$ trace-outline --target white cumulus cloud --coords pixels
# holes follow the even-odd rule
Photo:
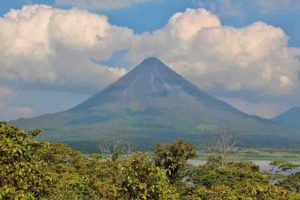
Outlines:
[[[12,10],[4,16],[0,18],[0,54],[2,58],[0,61],[0,78],[4,80],[17,81],[22,81],[26,83],[39,83],[57,86],[83,83],[92,86],[98,87],[114,80],[124,74],[127,71],[121,67],[111,68],[92,61],[92,59],[98,60],[107,59],[117,50],[121,48],[127,48],[128,44],[128,38],[133,36],[132,31],[126,28],[116,27],[109,24],[106,17],[94,14],[80,9],[62,10],[43,5],[24,6],[21,10]],[[118,37],[121,33],[122,37]]]
[[[176,71],[186,77],[200,87],[210,92],[221,91],[223,97],[230,93],[249,92],[258,96],[293,96],[300,97],[299,91],[300,49],[288,47],[288,37],[282,29],[267,24],[263,22],[256,22],[247,26],[239,28],[222,25],[220,19],[214,14],[204,9],[188,9],[183,12],[175,13],[169,20],[164,28],[151,32],[136,34],[130,29],[109,24],[107,17],[76,8],[68,10],[54,8],[43,5],[30,5],[18,10],[12,10],[0,18],[0,81],[34,85],[45,89],[52,87],[67,91],[76,91],[79,86],[97,90],[120,77],[146,57],[153,56],[160,58]],[[124,62],[124,66],[117,66],[111,67],[101,63],[120,51],[125,52],[119,63]]]
[[[128,52],[126,58],[129,63],[136,64],[146,57],[151,56],[156,56],[161,58],[177,71],[187,77],[202,88],[210,90],[214,88],[219,88],[230,91],[253,90],[257,91],[261,94],[276,95],[291,94],[298,86],[299,60],[297,56],[298,49],[288,47],[288,36],[279,28],[260,22],[241,28],[223,26],[217,16],[204,9],[188,9],[184,12],[174,14],[164,28],[153,32],[139,35],[134,35],[132,30],[112,25],[107,21],[107,17],[79,9],[64,10],[42,5],[34,5],[26,6],[20,10],[12,10],[0,19],[0,39],[1,43],[0,54],[3,59],[0,60],[0,78],[4,80],[20,81],[26,83],[35,83],[58,86],[82,85],[92,88],[100,88],[118,78],[126,72],[126,67],[109,67],[99,63],[98,61],[109,59],[115,52],[124,50]]]
[[[288,47],[288,36],[279,28],[261,22],[257,22],[246,27],[238,28],[221,25],[219,19],[213,14],[203,9],[192,10],[188,9],[186,12],[174,14],[165,28],[154,32],[141,35],[139,41],[130,50],[128,57],[131,60],[135,58],[139,59],[149,56],[157,56],[161,58],[178,72],[187,77],[199,86],[206,89],[211,90],[217,88],[231,92],[243,91],[244,90],[257,91],[257,95],[287,95],[295,92],[299,86],[298,75],[300,68],[300,64],[299,60],[295,54],[295,49]]]
[[[170,29],[171,34],[179,37],[183,39],[188,39],[192,37],[197,34],[197,32],[203,29],[208,28],[219,27],[221,24],[219,18],[210,12],[204,9],[187,9],[184,13],[180,12],[173,15],[170,19],[167,25],[167,29]]]

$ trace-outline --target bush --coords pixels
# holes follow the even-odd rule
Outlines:
[[[154,161],[149,154],[141,153],[136,153],[126,157],[121,157],[113,161],[101,159],[99,154],[90,156],[84,155],[62,144],[51,144],[31,140],[41,132],[39,131],[27,132],[16,127],[0,122],[0,199],[49,199],[62,200],[66,199],[87,200],[133,200],[137,199],[146,200],[174,200],[179,199],[183,200],[196,199],[202,200],[219,199],[255,199],[259,200],[300,199],[299,193],[299,174],[291,175],[276,185],[270,183],[268,174],[261,173],[256,165],[249,163],[228,163],[224,166],[211,163],[204,166],[188,166],[187,160],[196,156],[196,150],[194,146],[184,141],[180,140],[170,144],[156,144]]]
[[[284,180],[278,183],[277,185],[282,187],[286,189],[291,191],[300,193],[300,172],[298,172],[298,173],[287,176]]]
[[[104,199],[176,199],[176,192],[172,186],[169,182],[163,170],[153,165],[148,155],[139,153],[137,154],[133,154],[129,159],[125,160],[121,160],[113,162],[104,162],[99,166],[94,174],[94,180],[96,180],[96,184],[99,189],[98,192],[102,197]]]
[[[209,188],[216,185],[225,185],[231,187],[240,187],[240,184],[244,182],[255,183],[269,183],[269,176],[258,172],[254,172],[246,170],[245,169],[231,166],[230,167],[212,168],[209,166],[198,166],[193,168],[187,172],[187,180],[192,183],[196,185],[204,186]]]
[[[182,178],[182,173],[184,172],[188,165],[187,160],[196,157],[197,154],[196,149],[192,144],[190,144],[183,140],[178,140],[171,144],[161,144],[159,143],[155,145],[155,149],[154,154],[155,165],[162,168],[166,170],[167,174],[167,175],[171,181],[174,181],[179,179]]]
[[[252,164],[243,163],[231,163],[224,167],[219,167],[215,168],[207,165],[205,166],[196,166],[190,169],[187,173],[187,181],[191,186],[182,189],[184,196],[188,196],[192,199],[231,199],[251,199],[264,200],[299,199],[300,195],[286,190],[284,188],[278,187],[270,183],[270,179],[268,175],[263,173],[258,172],[256,167]]]
[[[52,182],[53,178],[53,174],[48,169],[47,164],[36,155],[37,150],[42,147],[47,149],[47,144],[42,142],[37,142],[30,140],[34,137],[38,135],[41,131],[26,132],[12,125],[8,125],[4,122],[0,122],[0,194],[0,198],[9,199],[23,198],[30,199],[39,198],[45,196],[49,193],[48,189]]]

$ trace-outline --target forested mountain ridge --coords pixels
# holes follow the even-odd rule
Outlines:
[[[272,117],[272,122],[273,121],[281,125],[283,125],[287,127],[293,127],[300,128],[300,107],[294,107],[288,110],[289,111],[284,112],[277,116],[273,118]]]

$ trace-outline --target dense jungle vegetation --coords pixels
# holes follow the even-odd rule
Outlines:
[[[0,127],[0,199],[53,199],[58,200],[63,199],[94,200],[98,199],[111,200],[159,199],[182,200],[238,199],[245,200],[295,200],[300,199],[300,173],[289,175],[270,174],[260,172],[259,167],[249,162],[229,162],[223,154],[209,155],[207,164],[199,166],[191,166],[187,160],[197,157],[197,148],[181,139],[170,144],[156,144],[154,154],[138,152],[122,155],[125,149],[121,146],[117,148],[110,154],[97,154],[85,155],[72,149],[65,145],[33,140],[41,131],[27,132],[11,125],[1,122]],[[274,161],[273,165],[284,171],[292,169],[294,165],[286,162]]]

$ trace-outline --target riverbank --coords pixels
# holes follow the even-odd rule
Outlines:
[[[236,149],[232,152],[229,155],[229,159],[235,161],[261,160],[277,160],[292,161],[299,162],[300,160],[300,150],[279,149],[252,149],[248,148],[250,149]],[[198,159],[203,160],[205,160],[210,153],[202,151],[201,150],[198,154]]]

